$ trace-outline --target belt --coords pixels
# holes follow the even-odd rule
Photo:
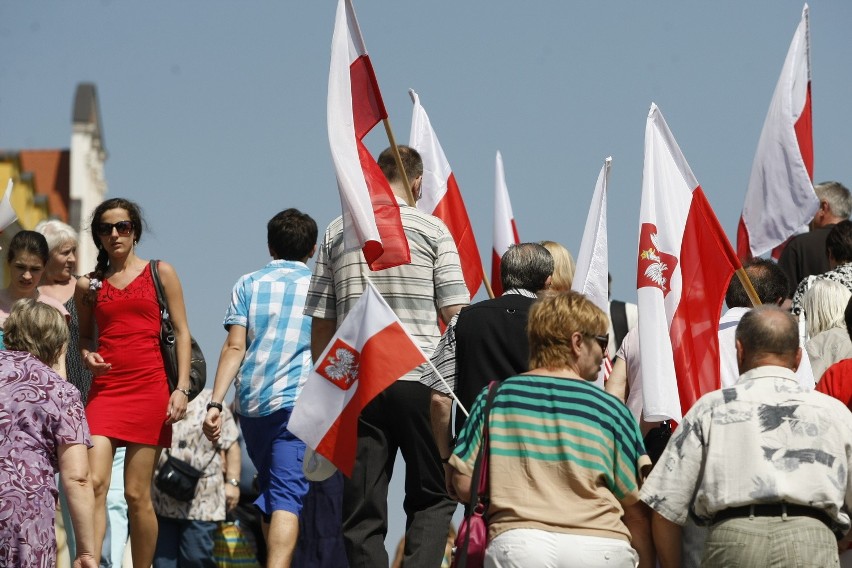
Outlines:
[[[753,516],[758,517],[781,517],[785,516],[798,517],[808,517],[813,518],[822,522],[829,528],[833,530],[836,522],[823,510],[812,507],[800,505],[781,503],[776,504],[759,504],[728,508],[720,511],[715,514],[712,521],[713,524],[729,519],[749,517]]]

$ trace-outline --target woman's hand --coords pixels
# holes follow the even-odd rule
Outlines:
[[[172,424],[183,419],[186,413],[186,409],[188,404],[188,396],[183,392],[181,390],[175,389],[171,394],[167,411],[167,424]]]
[[[89,351],[84,358],[84,363],[93,376],[99,376],[108,372],[111,368],[113,364],[105,362],[101,355],[93,351]]]
[[[226,509],[227,512],[231,512],[239,503],[240,491],[239,487],[234,486],[227,482],[225,485]]]

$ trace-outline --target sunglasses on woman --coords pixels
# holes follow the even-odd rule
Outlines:
[[[116,223],[105,223],[101,222],[96,225],[96,231],[99,236],[108,236],[112,234],[113,229],[115,229],[119,236],[127,236],[131,234],[134,228],[133,222],[128,220],[120,221]]]
[[[609,334],[601,335],[583,333],[588,337],[593,338],[598,344],[603,352],[605,353],[608,347],[609,339]]]

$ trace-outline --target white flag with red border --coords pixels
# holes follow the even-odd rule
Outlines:
[[[327,124],[330,147],[337,178],[343,213],[344,231],[344,246],[347,251],[361,249],[371,270],[377,270],[410,263],[410,249],[402,226],[398,202],[384,175],[362,141],[369,131],[387,115],[369,56],[350,0],[339,0],[336,16],[328,84]]]
[[[657,106],[652,104],[646,123],[637,278],[641,367],[643,379],[644,417],[650,421],[673,419],[679,421],[697,399],[707,392],[720,388],[718,325],[724,296],[734,271],[741,266],[733,249]]]
[[[819,206],[819,200],[813,189],[813,147],[808,7],[805,3],[801,18],[788,51],[763,127],[755,156],[737,235],[737,252],[742,260],[773,250],[799,231],[812,220]]]
[[[612,158],[607,157],[599,173],[592,199],[576,263],[576,268],[572,285],[572,290],[583,294],[605,313],[609,314],[608,255],[607,212],[607,187]],[[612,369],[609,353],[605,353],[603,364],[596,383],[602,388]]]
[[[512,210],[505,178],[502,155],[498,150],[496,156],[494,224],[493,233],[492,266],[491,284],[495,297],[499,297],[504,292],[500,275],[500,259],[510,246],[520,242],[514,216]]]
[[[408,90],[413,102],[412,119],[409,146],[418,151],[423,161],[423,175],[421,189],[421,196],[417,204],[418,209],[438,217],[446,224],[457,246],[462,271],[471,299],[476,294],[482,283],[482,264],[471,223],[455,178],[449,163],[416,92]]]
[[[318,453],[330,461],[345,475],[350,476],[355,462],[357,446],[358,419],[363,408],[375,397],[401,377],[418,366],[427,362],[427,358],[373,284],[368,281],[364,292],[342,323],[316,363],[297,400],[287,428]]]

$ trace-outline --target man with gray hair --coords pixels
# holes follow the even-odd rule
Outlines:
[[[792,298],[800,282],[809,276],[824,273],[831,269],[826,253],[826,239],[832,227],[841,221],[848,219],[852,211],[852,195],[848,189],[836,181],[819,183],[814,188],[820,203],[817,211],[810,225],[810,231],[793,237],[788,243],[781,255],[778,262],[788,279],[789,283],[788,297]]]
[[[501,259],[501,281],[505,292],[501,297],[482,301],[464,308],[451,321],[432,357],[432,361],[466,409],[470,409],[478,393],[492,380],[500,380],[528,370],[529,353],[526,326],[529,308],[537,298],[537,293],[549,287],[554,269],[554,260],[546,248],[536,243],[523,243],[510,247]],[[431,420],[433,433],[442,459],[446,465],[451,453],[450,419],[452,402],[449,391],[430,369],[421,376],[421,382],[432,388]],[[464,420],[463,413],[457,412],[456,427],[460,428]],[[446,485],[452,496],[452,483]]]
[[[794,373],[801,358],[797,322],[792,315],[776,306],[761,306],[744,314],[736,331],[737,358],[741,375],[736,385],[706,394],[688,411],[641,491],[640,498],[655,511],[653,521],[661,567],[680,566],[680,529],[689,515],[710,528],[703,554],[702,566],[838,566],[837,539],[850,529],[849,508],[852,504],[852,415],[842,403],[821,393],[804,390],[797,382]]]

